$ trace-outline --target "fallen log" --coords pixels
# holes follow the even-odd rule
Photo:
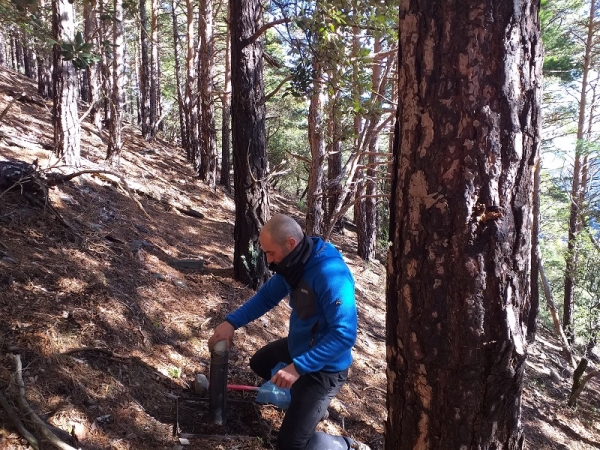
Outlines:
[[[113,171],[100,169],[85,169],[69,174],[65,174],[43,170],[39,170],[36,160],[32,165],[23,161],[0,161],[0,198],[7,192],[18,187],[21,194],[29,194],[39,197],[41,193],[41,202],[49,204],[47,195],[48,189],[82,175],[87,174],[95,175],[105,180],[116,183],[120,187],[127,193],[130,198],[144,214],[147,218],[152,219],[140,203],[134,196],[127,182],[123,176]],[[105,176],[110,174],[120,180],[124,187],[124,189],[119,182]]]

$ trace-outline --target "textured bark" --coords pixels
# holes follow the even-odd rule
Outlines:
[[[171,8],[173,28],[174,56],[174,67],[177,91],[178,111],[180,127],[180,137],[181,145],[187,152],[188,144],[188,136],[186,122],[186,116],[184,100],[184,89],[182,80],[181,67],[179,56],[179,47],[180,43],[179,30],[179,26],[177,16],[178,1],[172,0],[171,4]]]
[[[80,128],[77,104],[77,88],[78,82],[75,69],[71,61],[62,61],[61,48],[59,44],[55,44],[53,50],[53,89],[54,93],[53,116],[55,155],[69,165],[80,166]],[[52,0],[52,14],[53,37],[56,42],[73,41],[75,32],[74,21],[74,6],[67,0]]]
[[[336,205],[339,201],[342,190],[341,182],[342,170],[342,163],[341,126],[339,114],[339,107],[341,96],[341,89],[337,89],[330,95],[327,121],[328,131],[328,135],[330,139],[327,150],[327,179],[327,200],[324,227],[329,228]],[[336,86],[335,74],[330,74],[333,86]],[[333,223],[333,228],[340,232],[343,228]]]
[[[231,89],[231,76],[230,53],[230,28],[228,24],[227,27],[225,57],[224,87],[222,97],[222,152],[221,165],[220,184],[225,187],[228,192],[231,192],[231,186],[230,173],[231,167],[230,156],[231,146],[230,148],[231,130],[230,128],[231,114],[230,93]],[[227,25],[230,21],[228,15]]]
[[[360,217],[361,221],[357,221],[357,255],[367,261],[371,260],[375,257],[375,253],[377,237],[377,209],[376,211],[377,200],[375,196],[377,192],[377,161],[378,141],[379,133],[372,133],[368,143],[368,152],[366,173],[366,177],[364,181],[364,194],[365,198],[358,200],[360,207],[362,213]],[[370,124],[376,123],[381,119],[380,88],[382,81],[382,65],[375,63],[372,68],[371,91],[371,96],[370,103],[371,109],[369,120]],[[374,44],[374,53],[377,54],[382,50],[381,39],[376,37]]]
[[[9,38],[10,54],[10,58],[11,64],[9,67],[11,67],[14,71],[18,71],[16,52],[15,41],[14,32],[10,32]]]
[[[212,0],[200,0],[199,30],[200,46],[199,65],[200,69],[199,76],[199,101],[201,110],[200,115],[200,143],[201,163],[199,173],[199,177],[211,187],[215,187],[217,182],[217,153],[213,95],[213,55],[214,51],[213,34],[213,19]]]
[[[82,95],[83,99],[92,105],[89,117],[90,122],[94,124],[97,129],[102,129],[101,117],[99,104],[101,96],[101,76],[99,64],[94,63],[85,69],[86,77],[86,95]],[[84,22],[84,33],[86,42],[95,42],[99,44],[98,31],[98,24],[96,4],[94,0],[84,1],[84,12],[83,16]]]
[[[588,21],[587,25],[588,31],[586,42],[580,95],[576,150],[573,173],[569,222],[567,251],[564,284],[563,313],[563,326],[570,343],[573,344],[575,337],[575,332],[573,326],[573,320],[575,284],[575,278],[577,269],[578,257],[576,246],[576,241],[581,228],[581,217],[584,198],[583,193],[586,187],[582,180],[582,160],[584,151],[583,144],[585,129],[585,122],[587,106],[587,100],[588,80],[593,53],[594,39],[594,20],[597,6],[595,1],[591,1]]]
[[[260,0],[230,0],[230,14],[232,77],[232,133],[234,172],[234,194],[236,215],[234,231],[234,275],[237,280],[256,288],[261,285],[268,276],[268,271],[258,240],[260,228],[265,224],[269,217],[268,183],[266,177],[268,170],[266,142],[263,70],[263,41],[261,36],[251,43],[249,38],[261,27],[262,11]]]
[[[101,77],[101,87],[103,95],[101,101],[100,107],[102,112],[103,117],[101,121],[102,124],[106,124],[110,123],[111,111],[109,98],[112,91],[111,60],[109,57],[108,52],[102,52],[102,64],[100,65]],[[110,41],[112,38],[112,28],[109,20],[102,20],[100,23],[100,35],[102,40]],[[108,3],[112,0],[98,0],[100,15],[109,14],[113,7]]]
[[[45,98],[49,98],[53,96],[53,92],[52,75],[53,71],[51,57],[45,49],[41,49],[37,55],[38,84],[38,94]]]
[[[27,42],[24,43],[23,50],[24,67],[25,75],[29,78],[35,80],[36,76],[35,60],[35,56],[33,50],[31,46],[31,40],[27,38]]]
[[[159,4],[158,0],[151,0],[152,9],[151,14],[151,56],[149,78],[149,115],[150,139],[156,136],[159,117],[160,86],[159,79],[159,51],[158,28],[158,13]]]
[[[123,26],[123,0],[113,0],[114,14],[115,19],[112,23],[113,52],[112,65],[112,82],[111,105],[111,117],[109,125],[109,139],[106,158],[116,164],[122,148],[122,129],[124,98],[124,49]]]
[[[184,103],[184,108],[186,120],[186,135],[184,144],[188,161],[196,167],[199,162],[200,151],[198,113],[197,92],[196,86],[197,82],[196,72],[197,58],[195,32],[194,9],[195,2],[192,0],[187,0],[186,4],[187,10],[187,30],[186,35],[187,45],[186,68],[186,79]]]
[[[533,215],[531,244],[532,248],[531,261],[531,296],[529,312],[527,323],[527,341],[531,343],[535,342],[535,338],[537,330],[537,319],[539,311],[540,290],[539,285],[540,260],[539,241],[540,223],[539,225],[540,211],[540,178],[541,161],[539,155],[535,162],[535,167],[533,191]]]
[[[6,46],[5,37],[4,33],[0,31],[0,65],[5,67],[6,63]]]
[[[315,71],[315,75],[313,79],[313,90],[311,94],[309,109],[308,126],[308,137],[311,154],[311,162],[308,180],[307,193],[306,234],[313,236],[322,236],[323,228],[323,192],[324,176],[325,152],[323,124],[323,110],[321,72],[320,65],[316,56],[313,60],[313,67]]]
[[[24,55],[21,34],[19,31],[14,31],[13,34],[14,43],[16,60],[16,70],[20,72],[24,69]]]
[[[395,139],[388,264],[387,309],[388,416],[385,433],[385,449],[521,449],[525,443],[520,423],[521,392],[527,349],[526,332],[530,291],[532,206],[534,166],[540,143],[541,42],[538,22],[539,3],[533,0],[462,2],[443,0],[428,3],[408,0],[400,7],[398,120]]]
[[[146,5],[146,0],[139,0],[140,22],[140,77],[139,81],[140,93],[140,105],[141,127],[142,136],[146,141],[151,138],[150,115],[150,78],[151,74],[150,65],[148,43],[149,39],[148,26],[148,21]]]

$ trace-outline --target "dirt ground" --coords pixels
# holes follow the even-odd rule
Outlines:
[[[106,136],[84,122],[82,132],[83,168],[113,170],[125,178],[137,202],[128,195],[119,177],[86,173],[49,191],[50,205],[39,205],[25,199],[17,189],[0,193],[0,391],[6,398],[19,354],[27,401],[42,419],[72,435],[71,444],[86,449],[272,449],[283,413],[274,407],[254,404],[251,394],[232,394],[229,411],[232,419],[227,429],[196,425],[206,421],[206,402],[193,395],[190,385],[195,373],[208,374],[210,358],[206,344],[214,326],[253,293],[232,279],[234,199],[221,189],[211,190],[197,181],[181,150],[158,140],[147,144],[131,126],[124,136],[125,146],[118,167],[105,166]],[[385,415],[385,267],[378,262],[365,263],[354,255],[355,235],[348,231],[331,239],[342,250],[355,277],[360,326],[350,378],[330,407],[330,416],[318,426],[322,431],[348,435],[382,450]],[[527,449],[600,449],[600,398],[597,379],[591,382],[574,410],[566,407],[571,375],[551,332],[541,328],[537,342],[531,346],[523,398],[523,420]],[[0,124],[0,160],[37,161],[42,168],[57,164],[51,157],[51,104],[38,97],[32,84],[16,73],[0,69],[0,114],[23,91],[27,96],[13,102]],[[259,384],[248,367],[249,356],[263,344],[286,334],[288,310],[284,303],[250,326],[238,330],[229,358],[229,382],[241,384]],[[0,449],[29,449],[0,407]],[[291,199],[273,196],[273,212],[282,211],[302,220]],[[174,265],[175,260],[203,258],[202,269],[182,269]],[[191,209],[204,215],[202,219],[183,213]],[[203,436],[183,440],[190,433]],[[74,169],[55,167],[70,174]]]

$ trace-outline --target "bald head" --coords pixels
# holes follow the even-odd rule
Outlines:
[[[278,264],[302,241],[304,234],[301,228],[295,220],[288,216],[279,213],[269,220],[261,230],[259,239],[261,247],[269,264],[273,263]]]
[[[283,214],[277,214],[270,219],[261,230],[261,233],[268,233],[273,240],[273,241],[282,246],[285,245],[289,238],[293,238],[296,244],[300,242],[303,238],[304,234],[298,223],[292,218]]]

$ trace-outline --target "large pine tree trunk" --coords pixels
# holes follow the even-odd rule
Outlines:
[[[213,15],[212,0],[200,0],[200,14],[199,18],[200,24],[200,31],[199,35],[200,39],[200,71],[199,75],[200,89],[199,99],[201,110],[200,116],[201,120],[200,146],[202,162],[200,168],[199,175],[202,180],[206,181],[209,186],[215,187],[217,182],[217,157],[216,132],[214,114],[213,89],[213,52],[214,48],[213,39]]]
[[[236,215],[234,231],[234,275],[237,280],[256,288],[261,285],[268,276],[268,270],[259,243],[259,232],[270,216],[267,177],[268,166],[266,143],[263,69],[263,42],[261,37],[255,40],[250,39],[262,24],[262,9],[260,0],[230,0],[232,71],[232,133],[234,172],[234,194]]]
[[[112,23],[113,28],[112,33],[113,40],[112,77],[111,114],[109,129],[109,141],[107,151],[107,159],[114,163],[118,162],[118,158],[120,154],[122,146],[122,129],[124,98],[124,67],[125,63],[124,58],[123,19],[123,4],[122,0],[113,0],[114,14],[115,19]]]
[[[443,0],[428,3],[407,1],[400,7],[398,128],[395,141],[390,230],[392,244],[388,258],[387,314],[388,412],[385,435],[385,449],[523,449],[524,442],[520,421],[521,392],[526,356],[526,325],[530,293],[532,203],[534,164],[539,148],[541,65],[541,44],[537,1],[503,2],[488,0],[478,3]]]
[[[61,48],[60,44],[55,44],[54,49],[53,92],[54,90],[53,117],[55,153],[58,158],[64,160],[67,165],[80,166],[80,128],[77,104],[77,88],[78,82],[75,69],[71,61],[63,61],[61,54]],[[52,13],[53,37],[56,42],[63,42],[74,41],[75,36],[74,15],[74,6],[67,0],[52,0]]]

